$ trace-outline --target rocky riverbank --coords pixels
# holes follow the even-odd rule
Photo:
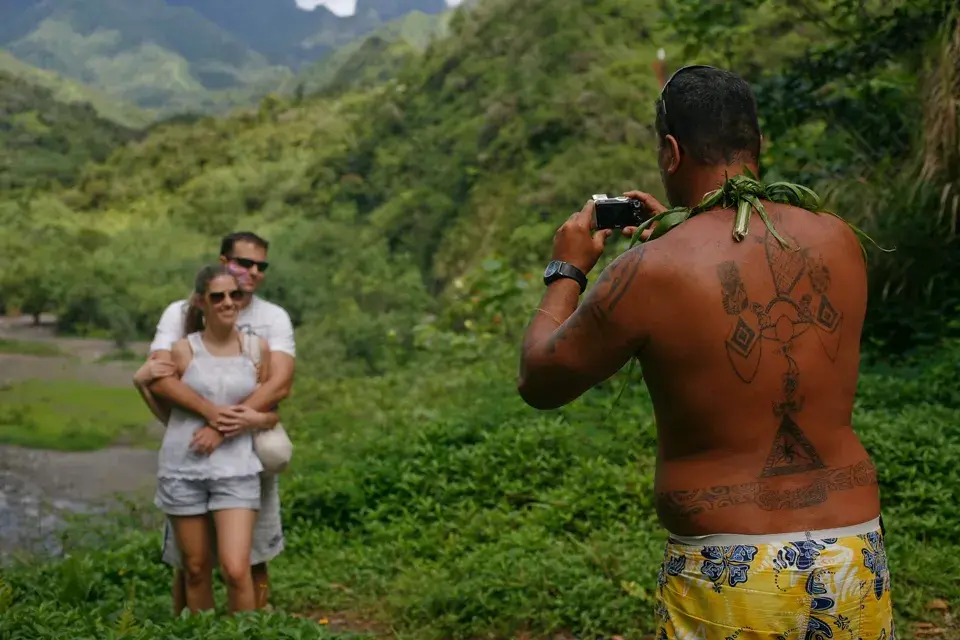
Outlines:
[[[19,552],[60,552],[59,534],[69,514],[95,513],[115,504],[118,495],[149,507],[155,482],[157,451],[118,446],[91,452],[50,451],[0,445],[0,562]],[[116,349],[110,341],[60,338],[54,335],[48,319],[38,328],[24,318],[0,318],[0,339],[49,343],[61,351],[59,355],[47,356],[0,352],[0,386],[27,380],[80,380],[98,385],[129,388],[131,394],[136,393],[130,385],[131,363],[102,361],[103,356]],[[135,352],[145,352],[145,344],[132,345]]]

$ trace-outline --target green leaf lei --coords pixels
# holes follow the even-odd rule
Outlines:
[[[737,243],[747,237],[751,209],[755,209],[771,235],[776,238],[784,249],[797,251],[800,247],[792,247],[775,229],[768,216],[762,200],[790,205],[816,213],[825,213],[835,216],[846,224],[859,236],[868,240],[882,251],[889,252],[894,250],[884,249],[860,229],[837,214],[823,209],[821,197],[809,187],[786,182],[762,183],[746,168],[746,175],[738,174],[727,178],[721,187],[705,195],[702,201],[692,208],[684,207],[674,207],[652,217],[641,224],[633,235],[630,245],[632,247],[639,241],[642,232],[653,225],[658,224],[645,242],[654,240],[693,216],[716,207],[736,208],[732,236]],[[616,407],[629,381],[630,376],[637,362],[637,358],[631,358],[625,380],[612,405],[611,410]],[[862,240],[860,245],[866,262],[867,256]]]
[[[868,240],[883,251],[893,251],[882,248],[864,232],[835,213],[823,209],[821,197],[809,187],[786,182],[762,183],[746,168],[746,175],[739,174],[727,178],[721,187],[705,195],[702,201],[692,208],[684,207],[674,207],[652,217],[640,225],[633,236],[631,247],[638,241],[642,232],[653,225],[658,224],[646,241],[654,240],[693,216],[716,207],[736,209],[732,236],[735,241],[740,242],[747,236],[751,209],[756,210],[769,232],[786,249],[797,251],[799,247],[791,247],[773,226],[761,201],[765,200],[797,207],[816,213],[826,213],[834,216],[846,223],[857,235]],[[861,249],[866,261],[866,250],[861,241]]]

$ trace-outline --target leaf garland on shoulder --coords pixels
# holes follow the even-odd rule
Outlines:
[[[882,251],[891,253],[895,249],[885,249],[855,225],[845,220],[839,214],[823,209],[821,197],[813,190],[805,186],[781,181],[768,184],[762,184],[748,168],[744,168],[746,175],[738,174],[727,178],[720,188],[706,194],[700,203],[692,208],[674,207],[652,217],[640,225],[634,233],[630,245],[631,249],[639,240],[641,233],[652,226],[656,225],[649,238],[640,242],[649,242],[661,236],[693,216],[719,206],[723,208],[736,208],[732,233],[733,241],[740,242],[748,235],[751,208],[756,210],[770,234],[787,250],[798,251],[800,247],[793,247],[777,232],[768,216],[762,200],[794,206],[817,214],[824,213],[835,216],[849,226],[859,238],[865,238]],[[637,362],[635,357],[630,360],[627,376],[611,407],[611,411],[617,406]],[[865,262],[867,258],[866,249],[861,239],[860,246]]]
[[[786,249],[796,251],[800,247],[790,247],[784,238],[777,232],[768,216],[762,200],[794,206],[815,213],[826,213],[839,219],[849,226],[860,238],[864,238],[883,251],[889,252],[894,250],[884,249],[863,231],[834,212],[823,209],[821,197],[811,189],[805,186],[786,182],[761,183],[747,167],[744,174],[738,174],[727,178],[719,188],[705,195],[702,201],[692,208],[674,207],[652,217],[640,225],[634,234],[630,246],[639,241],[641,233],[652,226],[657,225],[646,242],[656,239],[693,216],[716,207],[736,208],[732,236],[737,243],[747,237],[751,209],[755,210],[772,236]],[[861,248],[865,261],[867,258],[866,249],[861,241]]]

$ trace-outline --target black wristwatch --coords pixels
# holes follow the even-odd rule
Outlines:
[[[580,269],[569,263],[561,261],[555,260],[550,262],[547,266],[543,277],[545,285],[549,285],[554,282],[562,278],[570,278],[576,281],[580,286],[581,295],[586,289],[588,281],[586,276]]]

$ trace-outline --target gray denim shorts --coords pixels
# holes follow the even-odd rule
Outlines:
[[[229,509],[247,509],[259,511],[261,503],[261,482],[259,475],[209,479],[159,478],[153,503],[166,514],[172,516],[187,516],[202,515],[210,512]]]
[[[253,535],[253,544],[251,558],[251,566],[273,561],[286,548],[282,525],[279,490],[279,479],[277,475],[261,475],[261,504],[257,517]],[[168,517],[165,521],[162,549],[162,561],[176,568],[182,568],[182,558]],[[216,540],[214,536],[211,540],[211,556],[217,563]]]

